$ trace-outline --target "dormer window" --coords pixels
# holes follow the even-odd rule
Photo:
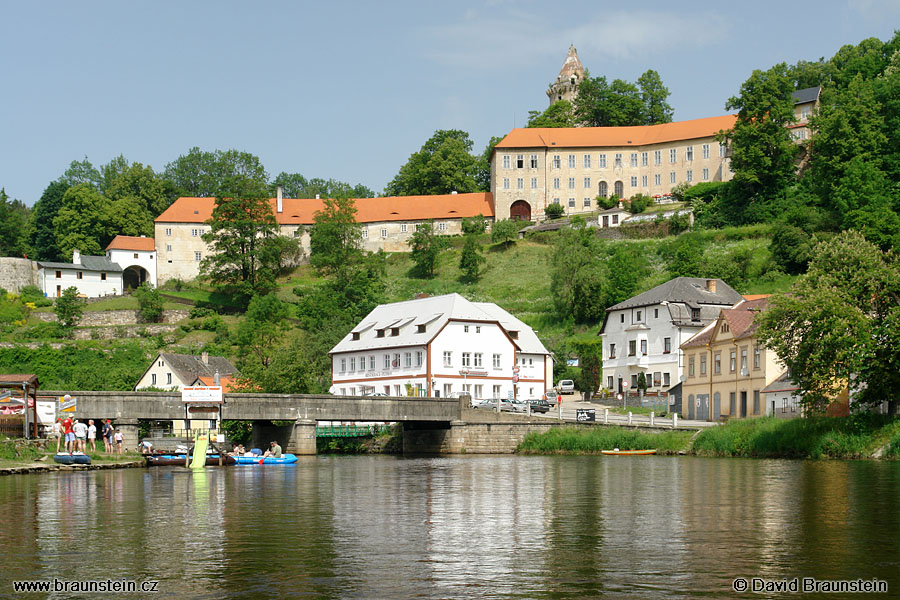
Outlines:
[[[385,337],[385,330],[383,329],[380,329],[376,330],[376,336],[377,338],[381,338]]]
[[[730,330],[729,326],[727,323],[723,322],[721,327],[721,331],[724,332],[729,332]]]
[[[636,312],[636,322],[641,322],[642,320],[642,312],[643,311],[639,310],[637,311]]]
[[[518,334],[519,332],[514,330],[510,330],[509,333],[510,337],[513,339],[518,339]]]
[[[358,332],[352,332],[352,339],[353,341],[357,341],[360,340],[360,333]]]
[[[700,309],[698,308],[692,308],[691,311],[691,319],[694,321],[699,321],[700,319]]]
[[[391,336],[395,336],[393,337],[399,336],[399,327],[394,327],[392,328],[391,329]]]
[[[426,326],[423,324],[419,324],[421,325],[417,325],[417,333],[425,333],[426,331]]]

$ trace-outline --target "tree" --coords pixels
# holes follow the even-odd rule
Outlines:
[[[759,315],[759,335],[766,347],[774,351],[788,368],[803,395],[802,402],[811,410],[823,410],[843,388],[848,387],[853,398],[861,404],[876,405],[887,399],[892,414],[896,413],[900,382],[900,266],[895,255],[883,252],[857,232],[846,232],[817,246],[806,274],[799,277],[789,294],[777,294],[771,298],[769,307]]]
[[[83,161],[72,161],[69,166],[60,178],[59,181],[67,187],[73,187],[77,185],[86,184],[99,191],[102,185],[102,177],[100,173],[90,162],[86,155]]]
[[[550,105],[544,112],[536,111],[529,111],[529,117],[526,127],[531,128],[561,128],[574,127],[576,124],[573,105],[567,100],[560,100]]]
[[[267,368],[271,362],[272,356],[279,352],[279,342],[290,327],[290,306],[285,302],[279,299],[275,293],[254,296],[250,301],[244,318],[238,326],[237,335],[237,341],[242,357],[252,356],[254,361],[263,368]]]
[[[642,74],[637,81],[643,105],[643,122],[647,125],[672,122],[674,111],[667,101],[670,92],[664,85],[658,72],[651,69]]]
[[[54,311],[61,326],[67,330],[71,330],[81,319],[85,303],[84,299],[80,298],[78,289],[74,285],[63,290],[60,296],[56,300]]]
[[[515,242],[519,229],[519,225],[516,221],[505,219],[494,223],[491,232],[491,242],[497,244],[501,244],[505,247],[508,247]]]
[[[487,192],[491,191],[491,162],[494,149],[499,142],[503,139],[502,137],[492,136],[482,154],[476,159],[475,176],[477,190]]]
[[[487,225],[487,221],[481,213],[473,217],[463,218],[461,228],[464,234],[469,235],[479,235],[485,232]]]
[[[596,308],[595,304],[603,304],[603,300],[591,295],[598,290],[602,290],[605,279],[605,274],[602,264],[598,259],[602,253],[602,244],[589,228],[583,226],[561,229],[553,245],[550,274],[553,303],[557,314],[561,319],[588,320],[606,307]]]
[[[471,233],[466,235],[464,245],[460,257],[459,269],[462,273],[461,280],[465,282],[473,283],[479,281],[481,274],[481,267],[486,261],[485,257],[481,254],[481,248],[477,238],[477,234]]]
[[[348,198],[333,199],[327,198],[323,202],[323,209],[313,214],[314,222],[310,232],[310,263],[321,275],[333,275],[345,268],[358,262],[363,257],[361,227],[356,219],[356,210],[354,202]]]
[[[325,180],[318,178],[307,179],[299,173],[291,173],[281,172],[273,181],[270,187],[270,194],[275,195],[277,186],[282,185],[284,197],[295,198],[329,198],[340,197],[361,198],[372,197],[376,194],[369,188],[361,184],[353,185],[332,179]]]
[[[577,383],[580,390],[585,393],[592,395],[600,389],[602,380],[602,340],[595,337],[592,339],[578,339],[572,342],[572,349],[579,358],[579,362],[581,369],[580,376]]]
[[[576,121],[586,126],[598,127],[643,125],[646,111],[641,97],[641,93],[637,86],[617,78],[609,84],[604,76],[591,78],[587,72],[578,87],[578,94],[576,98],[574,112]]]
[[[637,377],[637,388],[642,395],[646,392],[647,386],[647,378],[644,372],[640,371]]]
[[[219,195],[220,188],[227,179],[237,177],[243,178],[266,184],[269,176],[258,157],[249,153],[233,150],[208,152],[202,151],[197,147],[193,147],[188,152],[166,166],[164,176],[173,183],[178,196],[199,197],[213,197]]]
[[[147,322],[157,322],[161,321],[164,311],[164,303],[159,291],[148,282],[144,282],[135,290],[134,294],[138,301],[139,307],[139,312],[143,320]]]
[[[201,261],[200,272],[221,287],[228,288],[248,301],[253,295],[268,291],[274,285],[274,275],[277,265],[267,248],[277,226],[264,183],[239,174],[225,180],[209,221],[210,231],[201,236],[210,247],[211,252]]]
[[[731,164],[735,172],[733,180],[748,201],[757,197],[771,198],[781,193],[794,178],[794,161],[797,151],[788,126],[794,123],[793,84],[786,64],[782,63],[766,71],[755,70],[749,79],[742,84],[739,96],[731,97],[726,104],[726,110],[738,110],[738,116],[732,131],[722,133],[720,139],[730,144],[732,152]]]
[[[410,238],[408,244],[411,250],[411,257],[415,265],[412,271],[419,277],[433,278],[440,252],[449,246],[447,238],[436,233],[432,221],[418,224],[416,230]]]
[[[107,232],[100,215],[103,214],[106,201],[98,189],[87,183],[81,183],[67,189],[63,197],[63,203],[53,221],[57,249],[63,257],[70,257],[75,249],[86,255],[99,255],[110,240],[106,239]]]
[[[470,154],[473,145],[467,132],[459,130],[438,130],[425,143],[419,151],[412,154],[406,164],[401,167],[399,172],[385,188],[385,195],[392,196],[427,195],[448,194],[454,191],[461,193],[474,192],[480,187],[476,179],[479,171],[476,158]]]
[[[562,216],[564,212],[563,206],[559,202],[555,202],[548,204],[545,208],[544,213],[547,219],[554,219],[558,218]]]
[[[28,222],[29,212],[22,201],[16,200],[10,201],[4,189],[0,187],[0,256],[23,256],[26,249],[26,227]]]
[[[54,220],[63,204],[63,198],[69,186],[61,181],[54,181],[47,186],[40,198],[33,207],[30,217],[29,238],[30,254],[35,260],[44,261],[60,261],[64,258],[57,245],[54,224]]]

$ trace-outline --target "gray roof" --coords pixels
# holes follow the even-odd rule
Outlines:
[[[611,208],[603,210],[598,212],[599,215],[607,214],[622,213],[627,213],[631,212],[622,207],[616,206]]]
[[[201,356],[176,354],[172,353],[160,353],[161,356],[182,381],[193,383],[198,376],[213,377],[218,370],[221,377],[227,374],[239,374],[239,372],[226,358],[218,356],[208,356],[208,364],[204,363]]]
[[[742,296],[736,291],[720,279],[711,280],[706,278],[678,277],[613,306],[607,309],[607,313],[616,310],[659,304],[664,301],[670,303],[685,303],[689,308],[701,308],[701,318],[703,318],[703,305],[717,305],[729,307],[742,300]],[[712,292],[707,289],[707,281],[716,281],[716,292]],[[714,309],[717,316],[720,309]],[[673,319],[678,316],[673,313]]]
[[[55,269],[69,269],[87,271],[116,272],[123,272],[122,267],[116,263],[111,261],[105,256],[88,256],[84,255],[80,257],[82,264],[51,262],[38,261],[38,265],[44,268]]]
[[[433,338],[449,320],[465,321],[496,322],[507,331],[518,331],[518,338],[514,340],[520,352],[532,354],[549,354],[532,329],[503,309],[492,303],[472,302],[456,293],[379,305],[365,317],[332,349],[330,353],[349,352],[398,347],[425,345]],[[398,328],[398,335],[377,336],[377,331]],[[354,332],[360,335],[358,340],[353,339]],[[419,332],[419,325],[424,326],[424,332]]]
[[[774,381],[765,387],[760,391],[763,393],[788,392],[795,392],[800,388],[792,379],[789,371],[785,371]]]
[[[791,94],[795,104],[800,104],[814,102],[818,99],[821,89],[820,85],[815,87],[807,88],[795,91]]]

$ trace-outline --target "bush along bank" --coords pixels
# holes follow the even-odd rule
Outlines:
[[[570,427],[554,428],[544,433],[529,433],[518,446],[517,452],[523,454],[598,454],[602,451],[617,448],[621,450],[655,449],[661,454],[675,454],[687,448],[693,431],[663,431],[651,433],[631,428],[596,426],[594,427]]]
[[[856,459],[873,457],[881,450],[878,457],[900,459],[900,419],[883,415],[860,413],[847,417],[816,417],[781,420],[773,417],[730,421],[724,425],[704,430],[695,440],[692,449],[694,454],[702,456],[757,457],[762,458],[814,458]]]

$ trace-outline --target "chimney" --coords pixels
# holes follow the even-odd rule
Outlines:
[[[317,193],[315,196],[315,200],[316,198],[317,200],[320,199],[320,194]]]
[[[620,200],[618,203],[618,209],[623,210],[623,204]]]
[[[283,188],[282,184],[277,186],[276,198],[277,202],[276,203],[276,207],[277,213],[283,213]]]
[[[423,292],[419,293],[415,293],[414,299],[421,299],[428,298],[430,294]]]
[[[214,385],[218,387],[221,383],[221,378],[218,369],[215,371],[214,378]]]
[[[207,351],[203,351],[201,354],[201,359],[203,363],[203,364],[208,365],[209,363],[209,356]]]
[[[452,190],[454,191],[451,191],[451,195],[457,195],[458,192],[456,190]]]
[[[712,293],[716,293],[716,280],[714,279],[708,279],[706,283],[706,289]]]
[[[72,260],[73,264],[80,265],[81,263],[81,256],[79,251],[77,248],[73,250],[73,256]]]

